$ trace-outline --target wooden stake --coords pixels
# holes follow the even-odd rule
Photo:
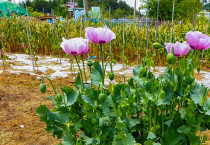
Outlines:
[[[149,51],[149,0],[147,0],[147,51]]]
[[[111,68],[111,72],[112,70],[112,42],[110,40],[110,61],[111,67],[110,65]],[[111,6],[109,6],[109,15],[110,27],[110,31],[111,29]]]
[[[124,51],[125,47],[125,20],[123,16],[123,55],[122,60],[123,64],[123,68],[125,68],[124,65],[124,61],[125,49]]]
[[[26,30],[28,38],[29,46],[31,55],[31,59],[33,70],[34,71],[35,71],[33,59],[33,55],[32,48],[30,40],[30,32],[29,34],[30,30],[30,26],[29,17],[27,14],[27,17],[29,24],[27,29],[27,23],[25,20],[26,26]],[[28,11],[26,6],[27,13],[28,15]]]
[[[0,32],[1,44],[0,53],[3,65],[3,66],[5,70],[5,65],[4,60],[1,53],[3,53],[3,42],[1,33],[1,29],[0,28]]]
[[[170,41],[172,44],[173,31],[173,26],[174,16],[175,4],[175,0],[173,0],[173,8],[172,17],[171,28],[171,32]]]

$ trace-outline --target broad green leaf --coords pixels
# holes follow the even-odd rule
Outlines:
[[[187,133],[190,129],[185,125],[181,126],[176,130],[180,133]]]
[[[122,84],[117,84],[114,89],[114,94],[112,96],[113,103],[119,103],[120,102],[122,98],[121,93],[122,90],[125,85],[124,83]]]
[[[144,142],[144,145],[153,145],[153,141],[152,140],[148,140]]]
[[[124,131],[122,131],[120,132],[116,135],[114,136],[113,143],[111,144],[116,145],[126,145],[125,141],[126,143],[126,135]]]
[[[57,136],[57,138],[60,138],[58,139],[63,138],[64,130],[60,127],[56,126],[56,124],[54,124],[51,131],[52,131],[52,135],[55,139],[55,136]]]
[[[151,140],[156,138],[156,135],[154,133],[150,132],[149,133],[147,139],[151,139]]]
[[[181,117],[183,120],[186,114],[186,109],[182,107],[180,110]]]
[[[183,139],[183,141],[185,140],[185,136],[184,134],[180,134],[173,129],[171,128],[166,132],[165,132],[161,142],[161,145],[180,145],[184,144],[182,142]]]
[[[133,69],[133,73],[135,78],[139,78],[140,70],[141,67],[143,67],[139,65],[137,66]]]
[[[57,102],[53,96],[51,96],[46,99],[52,100],[56,108],[57,106]]]
[[[110,124],[110,119],[107,115],[106,117],[103,117],[99,118],[99,124],[100,128],[102,126],[109,126]]]
[[[80,73],[79,72],[75,80],[74,85],[77,89],[80,89],[82,86],[82,82],[80,77]]]
[[[115,128],[119,130],[123,130],[121,129],[126,127],[126,126],[124,121],[120,119],[122,118],[118,117],[116,120],[116,123]]]
[[[106,115],[108,115],[109,111],[110,113],[109,105],[110,107],[109,103],[108,98],[107,99],[102,105],[103,113]]]
[[[74,143],[72,137],[69,137],[71,136],[67,134],[63,136],[65,137],[64,138],[62,143],[65,145],[74,145]]]
[[[91,70],[91,81],[94,85],[99,86],[99,85],[102,81],[102,70],[101,66],[97,60],[96,63],[95,61],[93,66],[95,67]]]
[[[167,86],[164,87],[165,94],[165,98],[163,99],[158,100],[157,104],[158,106],[163,105],[170,105],[174,95],[174,91],[173,88],[170,83],[167,83]]]
[[[85,144],[87,145],[91,144],[92,145],[93,141],[93,139],[86,136],[84,137],[85,141]]]
[[[140,119],[135,119],[127,118],[128,117],[124,118],[124,120],[129,128],[131,128],[135,126],[140,123]]]
[[[102,132],[103,131],[99,128],[97,128],[96,127],[95,132],[98,137],[101,136]]]
[[[169,120],[164,123],[165,124],[166,124],[169,128],[173,120]]]
[[[48,121],[47,120],[47,114],[48,108],[44,105],[40,105],[36,110],[37,115],[41,117],[39,118],[44,122]]]
[[[204,108],[207,112],[206,111],[205,115],[210,115],[210,98],[208,98],[206,102],[204,104]]]
[[[198,84],[194,86],[193,90],[191,90],[190,98],[192,99],[195,104],[199,104],[200,106],[204,106],[204,104],[207,94],[207,88],[203,86],[205,85],[201,84],[203,85]]]
[[[128,133],[127,136],[127,145],[132,145],[136,144],[136,142],[134,138],[131,133]]]
[[[193,142],[193,145],[198,145],[202,144],[200,140],[200,137],[198,136],[195,135],[197,134],[190,132],[186,133],[186,134],[189,139],[192,144]]]
[[[185,59],[181,59],[179,62],[180,67],[182,72],[184,73],[182,74],[185,74],[187,66],[187,60]]]
[[[210,109],[204,114],[206,115],[210,115]]]
[[[81,120],[79,121],[74,122],[74,128],[76,132],[80,131],[80,129],[82,126],[81,122],[83,122]]]
[[[94,106],[94,101],[92,99],[85,95],[82,95],[82,97],[86,104],[87,103],[88,103],[92,106]]]
[[[70,118],[69,120],[69,116],[72,114],[70,112],[66,113],[58,112],[52,112],[48,110],[47,109],[48,118],[49,120],[53,120],[60,121],[58,122],[65,124],[63,123],[69,122]]]
[[[64,87],[60,89],[62,89],[62,90],[66,95],[66,99],[67,103],[66,101],[67,106],[69,106],[73,105],[76,101],[78,97],[77,93],[71,88],[69,87]]]

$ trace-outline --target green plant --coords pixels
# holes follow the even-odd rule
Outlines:
[[[128,144],[132,145],[138,143],[149,145],[154,144],[168,145],[171,144],[189,144],[198,145],[205,141],[200,138],[197,134],[198,130],[205,130],[210,128],[210,99],[206,99],[209,89],[202,85],[196,83],[193,75],[194,69],[194,65],[192,60],[188,60],[184,58],[174,64],[169,64],[162,76],[155,78],[150,69],[150,60],[148,56],[144,58],[143,64],[135,67],[133,71],[134,76],[128,80],[128,83],[119,83],[115,85],[111,82],[108,88],[105,87],[101,88],[102,78],[102,68],[98,61],[94,62],[91,72],[91,85],[84,85],[79,74],[76,79],[74,85],[76,89],[69,87],[64,87],[60,86],[62,93],[58,95],[47,97],[54,102],[54,108],[50,111],[44,104],[37,108],[36,112],[47,125],[46,131],[51,131],[53,135],[63,139],[63,144],[112,144]]]

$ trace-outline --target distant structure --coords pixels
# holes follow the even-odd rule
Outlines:
[[[70,2],[66,2],[65,7],[67,8],[68,14],[69,15],[74,19],[77,20],[82,16],[80,15],[85,15],[85,9],[83,8],[79,8],[78,3],[73,1],[76,1],[74,0],[70,0]],[[89,17],[93,19],[97,19],[101,18],[102,14],[101,16],[101,12],[100,7],[92,7],[91,11],[90,11],[87,13]]]
[[[70,2],[66,2],[65,6],[66,6],[68,12],[68,16],[69,14],[72,18],[77,20],[80,16],[81,15],[84,13],[84,8],[79,8],[78,3],[76,2],[73,1],[75,0],[70,0]]]
[[[98,19],[101,18],[102,14],[101,16],[101,12],[100,7],[96,6],[94,8],[93,6],[91,12],[90,10],[88,14],[90,18],[94,19]]]

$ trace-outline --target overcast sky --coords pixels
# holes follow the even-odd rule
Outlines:
[[[134,7],[134,0],[122,0],[124,1],[129,5],[132,7]],[[24,0],[12,0],[12,2],[18,3],[22,1],[26,1]],[[140,8],[140,0],[135,0],[137,1],[137,5],[136,8],[138,9],[139,6]]]
[[[124,0],[126,3],[132,7],[134,7],[134,0]],[[136,4],[137,2],[136,6],[137,10],[139,8],[141,3],[140,4],[140,0],[136,0]]]

